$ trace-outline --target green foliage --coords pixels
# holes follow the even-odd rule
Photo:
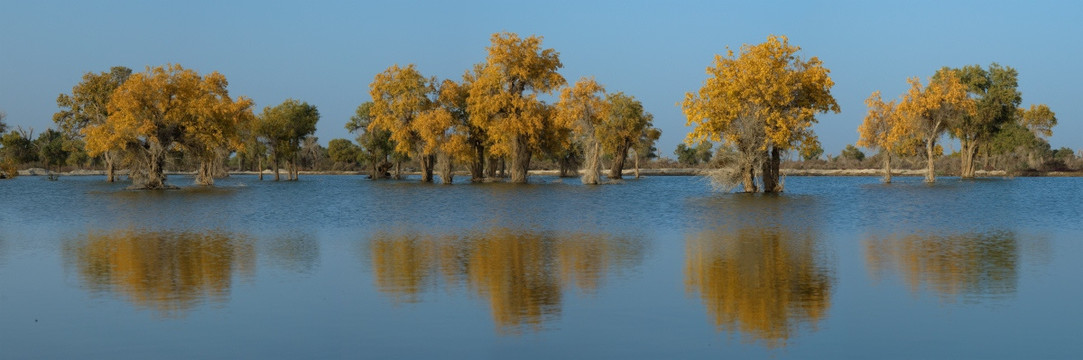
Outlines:
[[[348,139],[334,139],[329,142],[327,150],[330,160],[336,163],[355,164],[359,162],[361,158],[361,148]]]
[[[38,160],[38,154],[31,139],[32,134],[20,129],[6,133],[0,137],[0,157],[11,163],[22,164],[33,162]]]
[[[360,161],[368,164],[374,168],[384,166],[389,160],[395,145],[391,138],[391,132],[384,129],[370,130],[370,125],[373,119],[371,110],[373,106],[373,101],[361,103],[356,110],[355,114],[345,126],[348,131],[358,134],[357,141],[360,147]],[[409,158],[404,156],[400,156],[395,159],[404,161]]]
[[[41,133],[33,143],[34,147],[37,149],[38,157],[45,166],[47,168],[59,167],[65,165],[71,152],[66,149],[66,138],[62,132],[53,129],[49,129]]]
[[[863,161],[865,158],[865,154],[859,149],[852,144],[848,144],[842,151],[839,158],[859,161]]]
[[[679,144],[674,152],[674,153],[678,158],[678,163],[688,166],[695,166],[700,164],[709,162],[713,156],[712,152],[713,144],[704,140],[695,147],[689,147],[683,143]]]

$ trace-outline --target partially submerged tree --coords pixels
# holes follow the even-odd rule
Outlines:
[[[58,125],[60,130],[70,138],[77,139],[84,137],[82,131],[89,126],[97,126],[105,123],[110,115],[109,104],[115,90],[131,76],[132,72],[130,68],[119,66],[111,67],[109,72],[94,73],[88,72],[83,75],[81,82],[73,87],[70,94],[60,94],[56,100],[57,106],[61,109],[53,115],[53,121]],[[112,149],[101,153],[101,157],[106,167],[106,182],[112,182],[116,181],[116,163],[120,155],[116,152],[126,150],[125,146],[117,146]]]
[[[154,189],[166,188],[164,166],[171,152],[185,153],[205,161],[202,151],[228,143],[235,130],[227,128],[243,120],[251,101],[242,98],[235,102],[228,95],[225,78],[216,72],[204,76],[175,64],[157,67],[132,75],[114,91],[108,107],[109,116],[104,123],[88,125],[82,132],[86,137],[86,148],[90,156],[97,156],[107,151],[131,149],[130,158],[134,161],[131,175],[137,188]]]
[[[817,122],[815,115],[827,111],[840,112],[839,107],[830,92],[834,84],[822,62],[816,57],[805,60],[795,54],[801,49],[789,44],[786,37],[771,35],[763,44],[742,46],[738,55],[729,49],[726,56],[716,55],[714,64],[706,70],[710,76],[697,93],[687,93],[682,106],[688,125],[695,126],[686,141],[691,144],[705,140],[722,141],[737,149],[742,159],[734,164],[740,168],[729,173],[740,173],[745,192],[755,192],[755,165],[762,165],[761,175],[765,192],[778,192],[783,190],[778,176],[782,152],[815,143],[815,137],[810,127]]]
[[[388,177],[391,166],[390,158],[395,146],[390,137],[390,131],[382,129],[369,130],[372,120],[371,110],[373,102],[369,101],[358,106],[354,115],[346,125],[348,131],[358,134],[357,141],[361,149],[361,160],[369,165],[370,171],[370,179],[383,179]]]
[[[897,105],[895,100],[885,103],[882,99],[879,91],[874,91],[865,102],[868,108],[864,121],[859,128],[859,139],[856,145],[871,149],[878,149],[884,160],[884,183],[892,183],[891,167],[892,156],[910,154],[913,150],[911,145],[915,136],[913,122],[898,111]]]
[[[938,148],[937,141],[945,132],[949,123],[964,116],[973,116],[975,112],[975,103],[968,95],[966,86],[960,82],[959,78],[954,71],[946,71],[930,80],[929,86],[923,86],[917,77],[908,79],[911,87],[898,106],[899,111],[906,116],[925,149],[925,153],[927,164],[927,172],[924,181],[930,183],[935,182],[934,164]]]
[[[975,160],[980,145],[988,141],[1000,130],[1003,125],[1012,121],[1021,101],[1021,94],[1018,88],[1018,72],[1010,67],[1003,67],[994,62],[986,70],[977,65],[966,66],[958,69],[942,68],[934,75],[934,80],[950,72],[955,74],[966,88],[974,104],[975,110],[971,113],[965,113],[951,120],[947,126],[951,135],[959,139],[961,148],[960,155],[961,164],[960,175],[963,179],[975,177]]]
[[[555,120],[558,125],[574,130],[575,140],[584,151],[583,173],[581,180],[583,184],[597,185],[600,181],[602,165],[602,158],[601,125],[609,115],[610,104],[605,95],[605,89],[592,78],[582,78],[571,87],[567,87],[562,90],[559,101],[556,105]],[[561,157],[574,156],[574,154],[561,154]],[[574,149],[574,146],[568,146],[567,149]]]
[[[499,33],[493,35],[485,64],[479,69],[477,79],[470,88],[468,109],[471,125],[485,130],[491,145],[489,151],[492,155],[510,157],[510,181],[514,183],[527,183],[527,174],[532,156],[542,148],[545,131],[552,128],[552,120],[547,116],[548,108],[537,96],[549,94],[567,82],[557,71],[562,65],[559,58],[559,53],[552,49],[541,49],[542,37],[532,36],[523,39],[513,33]]]
[[[416,122],[421,115],[433,109],[433,102],[430,96],[433,92],[432,82],[417,71],[414,65],[410,64],[405,67],[395,65],[376,75],[370,86],[370,93],[372,100],[370,111],[371,120],[367,131],[388,131],[394,144],[394,151],[416,158],[421,165],[422,175],[422,182],[431,182],[436,155],[425,152],[430,148],[421,139]]]
[[[610,169],[609,178],[614,179],[621,179],[625,161],[629,151],[642,141],[648,129],[652,128],[653,116],[644,110],[641,102],[633,97],[620,92],[607,95],[607,100],[610,105],[608,114],[598,127],[598,136],[601,141],[602,147],[605,152],[612,155],[613,161]]]
[[[288,99],[274,107],[265,107],[258,118],[257,132],[270,150],[272,163],[274,167],[275,181],[280,179],[279,172],[281,160],[285,159],[287,166],[287,180],[297,181],[297,161],[301,151],[301,144],[305,137],[314,133],[316,124],[320,116],[317,108],[313,105],[293,99]]]

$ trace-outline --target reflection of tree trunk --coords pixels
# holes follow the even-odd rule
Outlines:
[[[927,172],[925,176],[925,183],[935,183],[934,162],[934,153],[935,139],[930,138],[925,141],[926,148],[927,162]]]
[[[764,190],[765,193],[782,192],[782,187],[780,181],[779,166],[780,168],[780,149],[772,145],[770,149],[765,155],[765,160],[762,167],[763,167],[762,174]]]
[[[433,176],[435,157],[434,155],[422,155],[419,159],[419,163],[421,167],[422,178],[421,179],[422,182],[429,183],[433,182]]]
[[[515,183],[527,183],[527,177],[532,154],[527,143],[525,136],[517,136],[512,144],[512,163],[510,175],[510,182]]]
[[[611,179],[622,179],[622,173],[624,164],[628,153],[629,148],[626,144],[620,146],[615,153],[612,165],[610,170],[609,177]]]
[[[882,153],[884,156],[885,160],[884,183],[892,183],[892,175],[891,170],[892,172],[891,161],[891,153],[887,151],[883,151]]]

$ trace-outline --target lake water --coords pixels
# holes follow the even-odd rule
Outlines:
[[[581,186],[576,179],[533,177],[530,185],[490,184],[427,185],[411,181],[372,182],[357,176],[302,176],[298,183],[261,181],[250,175],[218,180],[215,187],[161,192],[125,191],[126,184],[106,184],[101,177],[62,177],[58,182],[30,176],[0,182],[0,358],[765,358],[1080,358],[1083,348],[1083,178],[951,179],[927,186],[918,178],[900,178],[888,186],[871,177],[788,177],[785,193],[777,196],[714,193],[700,177],[653,177],[602,186]],[[173,184],[190,185],[192,178],[172,176]]]

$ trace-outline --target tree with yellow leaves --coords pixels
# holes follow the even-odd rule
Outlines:
[[[960,80],[957,74],[953,71],[947,71],[931,79],[927,87],[922,85],[917,77],[907,79],[911,86],[898,106],[899,111],[910,120],[912,127],[926,150],[927,170],[925,181],[929,183],[935,182],[934,163],[938,147],[936,142],[948,129],[949,122],[964,116],[973,116],[976,111],[974,102],[967,93],[967,88]]]
[[[130,68],[119,66],[111,67],[110,72],[94,73],[88,72],[83,75],[81,82],[72,88],[71,94],[60,94],[56,101],[60,110],[53,115],[53,120],[68,137],[74,139],[82,138],[82,130],[93,125],[99,125],[105,123],[109,116],[108,104],[115,90],[128,79],[132,72]],[[115,151],[105,151],[101,155],[106,167],[106,182],[114,182],[116,178],[116,163],[120,154]],[[0,134],[4,128],[0,126]]]
[[[199,167],[196,176],[196,183],[202,185],[212,185],[215,174],[221,172],[222,160],[234,149],[241,149],[244,145],[240,130],[249,128],[257,120],[251,110],[255,102],[243,96],[235,100],[230,97],[226,89],[228,83],[222,74],[214,72],[203,77],[199,90],[201,94],[189,105],[194,107],[193,115],[185,126],[185,133],[180,143],[186,152],[199,160]]]
[[[421,166],[423,182],[432,182],[433,168],[435,160],[434,145],[428,144],[419,133],[419,129],[432,127],[435,122],[450,122],[450,114],[428,113],[434,109],[434,103],[430,96],[434,91],[432,84],[434,80],[423,77],[411,63],[405,67],[394,65],[376,75],[370,86],[370,94],[372,99],[370,131],[374,132],[384,130],[390,132],[390,138],[395,144],[394,151],[403,154],[408,154],[417,159]],[[424,123],[418,124],[421,119]]]
[[[207,149],[225,146],[236,132],[232,127],[249,118],[246,112],[252,101],[242,98],[235,102],[229,97],[224,77],[215,72],[204,77],[192,70],[171,63],[171,65],[149,68],[144,72],[131,75],[113,94],[108,107],[109,115],[105,122],[88,126],[81,132],[86,136],[86,147],[89,155],[97,156],[105,152],[130,147],[135,149],[135,162],[131,174],[136,187],[148,189],[165,189],[164,166],[167,152],[174,150],[184,151],[207,162]],[[208,179],[198,178],[200,184],[209,184]]]
[[[548,117],[549,108],[537,97],[542,94],[550,94],[567,82],[557,71],[562,65],[559,58],[559,53],[552,49],[541,49],[542,38],[537,36],[522,38],[513,33],[497,33],[492,36],[487,58],[469,92],[468,109],[471,124],[486,131],[490,144],[489,152],[494,155],[507,157],[511,159],[510,181],[514,183],[525,183],[532,155],[541,149],[547,129],[552,130],[552,119]]]
[[[735,172],[743,183],[745,192],[756,192],[754,180],[756,164],[762,167],[761,176],[765,192],[778,192],[782,190],[778,169],[781,162],[781,152],[818,143],[810,127],[817,122],[815,115],[827,111],[840,112],[839,107],[829,90],[835,85],[829,76],[829,71],[816,56],[806,60],[798,56],[799,47],[789,45],[787,37],[771,35],[763,44],[742,46],[738,55],[729,49],[726,56],[716,55],[713,66],[707,68],[708,78],[697,93],[687,92],[682,105],[688,124],[693,127],[686,140],[687,144],[697,144],[705,140],[722,141],[738,150],[742,159],[737,163]]]
[[[1045,137],[1050,137],[1052,134],[1052,129],[1057,123],[1057,119],[1055,113],[1045,104],[1032,104],[1029,109],[1018,108],[1016,112],[1016,121],[1023,126],[1038,136]]]
[[[893,156],[907,154],[913,152],[912,146],[915,135],[912,121],[898,111],[898,107],[895,100],[885,103],[882,99],[879,91],[875,91],[865,101],[868,111],[864,120],[858,130],[860,137],[856,145],[872,149],[879,149],[884,159],[884,183],[892,183],[891,162]]]
[[[600,137],[601,126],[610,113],[610,103],[605,96],[605,89],[592,78],[581,78],[574,86],[564,88],[561,93],[559,102],[555,106],[555,122],[560,126],[572,129],[576,135],[576,140],[582,147],[585,153],[584,170],[581,180],[583,184],[595,185],[599,183],[602,166],[602,144]]]

